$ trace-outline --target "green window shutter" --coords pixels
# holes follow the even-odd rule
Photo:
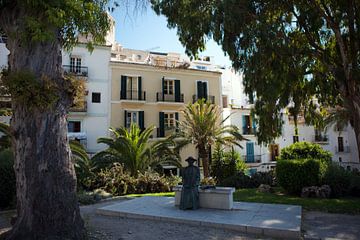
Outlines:
[[[122,75],[121,78],[121,86],[120,95],[120,99],[126,99],[127,89],[126,90],[127,80],[127,76]]]
[[[201,81],[198,81],[197,84],[197,99],[199,99],[203,98],[203,85]]]
[[[181,98],[180,87],[180,80],[175,80],[175,102],[181,102]]]
[[[142,94],[142,78],[140,75],[138,78],[138,100],[145,100]]]
[[[177,112],[175,113],[176,127],[176,132],[178,132],[179,122],[179,113]]]
[[[207,88],[207,82],[202,82],[203,86],[203,96],[202,94],[203,98],[205,98],[206,101],[210,99],[208,99]]]
[[[162,77],[162,94],[161,92],[162,96],[162,101],[164,101],[164,94],[165,90],[164,87],[165,89],[165,84],[164,83],[165,79],[166,78]]]
[[[127,112],[128,111],[124,110],[124,127],[128,126],[127,125]]]
[[[164,119],[165,115],[164,117],[164,112],[159,112],[159,137],[164,137],[165,135],[165,126]]]
[[[145,129],[144,124],[144,111],[139,111],[139,127],[141,130],[142,131]]]
[[[242,115],[242,129],[243,127],[242,132],[243,134],[247,134],[247,126],[246,119],[246,115]]]

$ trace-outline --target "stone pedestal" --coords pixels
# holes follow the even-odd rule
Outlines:
[[[231,210],[233,207],[233,194],[235,190],[235,188],[227,187],[217,187],[214,189],[199,189],[199,204],[201,208],[211,208],[218,209]],[[175,206],[178,206],[180,203],[182,187],[181,185],[174,187],[173,190],[175,193]]]

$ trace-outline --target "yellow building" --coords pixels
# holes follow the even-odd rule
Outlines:
[[[221,72],[188,69],[186,62],[181,61],[179,57],[173,54],[169,55],[167,54],[151,53],[147,55],[142,52],[136,51],[136,56],[127,54],[130,59],[123,55],[120,59],[113,58],[110,64],[111,74],[111,107],[110,126],[115,127],[125,126],[129,127],[131,123],[136,123],[141,128],[146,128],[152,125],[157,127],[153,134],[153,138],[156,139],[168,136],[174,130],[177,120],[182,120],[181,111],[187,103],[195,101],[200,98],[204,98],[216,104],[221,106]],[[199,156],[194,146],[189,146],[180,153],[183,160],[190,155],[195,157]],[[186,165],[184,161],[182,165]]]

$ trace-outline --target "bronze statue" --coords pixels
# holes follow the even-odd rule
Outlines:
[[[182,181],[183,183],[180,204],[180,209],[184,210],[189,209],[198,209],[199,207],[199,193],[200,173],[200,169],[196,166],[194,166],[194,162],[197,160],[192,157],[190,157],[184,160],[188,162],[188,166],[182,169],[181,171]]]

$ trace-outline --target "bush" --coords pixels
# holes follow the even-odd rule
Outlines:
[[[331,152],[324,150],[320,145],[307,142],[297,142],[281,150],[280,159],[316,159],[327,162],[330,162],[332,156]]]
[[[288,193],[295,194],[300,194],[303,187],[311,186],[315,186],[319,183],[320,177],[320,165],[319,161],[311,159],[302,159],[298,160],[280,160],[277,162],[276,173],[276,178],[279,185],[285,189]]]
[[[7,149],[0,152],[0,208],[5,208],[14,207],[16,203],[16,182],[15,173],[13,168],[14,162],[12,151],[9,149]]]
[[[99,172],[93,183],[93,188],[99,188],[104,190],[114,195],[122,195],[140,193],[148,193],[167,192],[171,191],[171,188],[176,185],[180,182],[180,178],[175,176],[167,177],[161,176],[155,172],[147,172],[138,174],[137,178],[130,176],[130,174],[124,171],[123,165],[116,163],[109,169],[104,169]]]
[[[236,174],[225,179],[221,182],[220,181],[219,186],[230,187],[235,187],[236,189],[243,188],[252,188],[256,187],[254,183],[254,182],[251,181],[251,177],[246,175],[242,172],[240,172]]]
[[[349,191],[350,195],[354,196],[355,197],[360,197],[360,176],[354,173],[353,173],[351,177]]]
[[[274,171],[271,171],[267,172],[257,172],[251,176],[251,180],[254,185],[256,188],[262,184],[270,185],[271,186],[275,186],[276,184],[275,179],[275,175]]]
[[[241,160],[241,155],[232,148],[230,151],[226,152],[222,149],[219,147],[217,147],[213,155],[213,159],[211,167],[211,175],[216,178],[217,182],[221,182],[225,179],[235,175],[239,172],[244,172],[247,168],[245,162]]]
[[[332,197],[337,197],[345,195],[349,192],[349,189],[351,181],[351,173],[348,171],[339,166],[335,163],[331,163],[333,164],[330,164],[326,172],[323,180],[322,183],[325,184],[329,185],[332,191],[331,194]]]

